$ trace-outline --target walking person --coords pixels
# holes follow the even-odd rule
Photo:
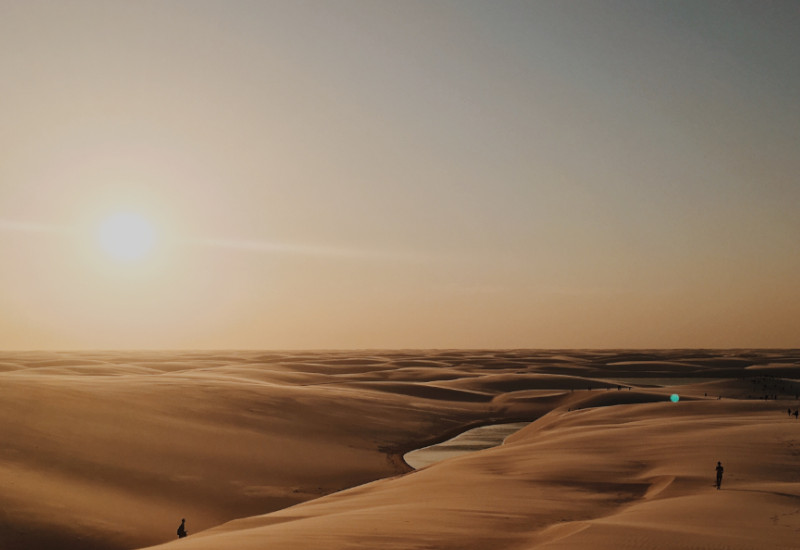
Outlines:
[[[723,475],[724,469],[720,462],[718,461],[716,468],[716,487],[718,491],[721,487],[721,483]]]
[[[180,525],[177,530],[177,534],[179,538],[183,538],[187,536],[188,534],[185,528],[185,519],[182,519]]]

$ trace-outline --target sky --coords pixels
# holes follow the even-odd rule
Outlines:
[[[800,347],[800,6],[795,1],[356,1],[0,0],[0,349],[730,348]],[[116,237],[102,233],[125,217],[138,220]]]

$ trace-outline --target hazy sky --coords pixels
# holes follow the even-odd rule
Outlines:
[[[0,349],[132,348],[773,347],[800,347],[800,4],[794,1],[378,1],[66,1],[0,0]],[[140,217],[153,231],[153,248],[138,260],[120,260],[98,246],[97,228],[120,211]]]

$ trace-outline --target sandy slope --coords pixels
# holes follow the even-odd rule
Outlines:
[[[335,548],[442,549],[520,548],[566,549],[660,548],[795,548],[800,522],[800,478],[796,456],[800,449],[800,424],[777,413],[772,405],[710,400],[676,404],[663,402],[556,413],[532,424],[505,446],[440,463],[406,476],[384,480],[266,515],[240,520],[160,548],[207,549],[229,547],[243,549]],[[716,458],[723,460],[728,471],[720,492],[712,486]]]
[[[191,537],[158,548],[398,548],[790,548],[800,530],[800,423],[786,414],[800,388],[800,356],[791,352],[444,352],[326,353],[5,353],[0,356],[0,409],[4,440],[0,456],[1,503],[0,548],[135,548],[171,540],[181,517],[186,517]],[[536,420],[504,446],[443,462],[411,474],[398,457],[400,452],[432,442],[471,424],[522,419]],[[695,385],[629,388],[625,378],[666,377],[702,379]],[[715,461],[722,460],[727,472],[722,492],[712,488]],[[665,398],[675,390],[683,397],[676,405]],[[778,393],[779,401],[756,398]]]

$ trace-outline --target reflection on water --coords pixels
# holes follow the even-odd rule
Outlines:
[[[441,443],[412,451],[404,455],[404,459],[411,467],[418,469],[443,460],[475,451],[500,445],[509,435],[528,425],[526,421],[520,423],[498,424],[479,427],[466,431],[451,439]]]

